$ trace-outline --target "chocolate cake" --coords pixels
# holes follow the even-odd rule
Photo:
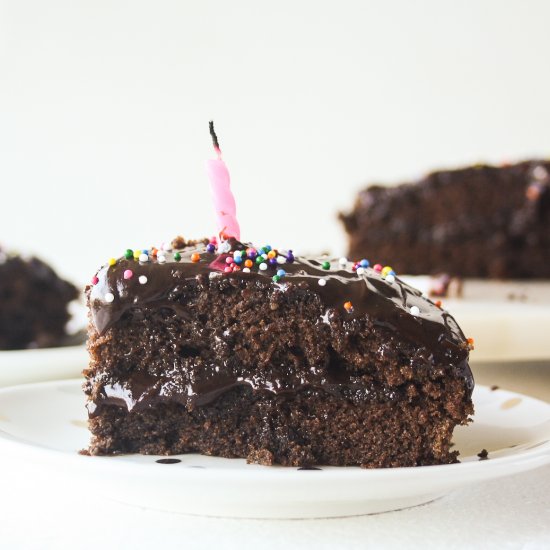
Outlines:
[[[498,167],[483,165],[455,170],[433,172],[418,182],[389,187],[373,185],[360,192],[350,213],[340,215],[349,237],[349,257],[374,257],[383,262],[390,262],[399,273],[415,275],[444,273],[463,277],[524,279],[550,278],[550,161],[532,160]]]
[[[79,292],[72,284],[58,277],[54,270],[44,262],[34,257],[26,259],[18,255],[5,253],[0,248],[0,350],[10,350],[41,347],[54,347],[63,344],[67,337],[66,326],[69,319],[68,304],[77,298]]]
[[[390,267],[368,266],[366,260],[359,263],[300,257],[263,247],[259,249],[231,239],[219,242],[178,240],[161,250],[131,251],[101,268],[88,287],[90,362],[84,385],[92,437],[88,452],[95,456],[121,453],[174,454],[195,452],[224,457],[241,457],[255,463],[299,466],[326,465],[360,465],[364,467],[392,467],[453,463],[458,452],[450,450],[453,428],[467,423],[473,411],[471,396],[473,380],[468,361],[470,344],[451,315],[398,279]]]

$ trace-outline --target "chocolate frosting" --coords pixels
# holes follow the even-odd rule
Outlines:
[[[287,285],[303,285],[320,297],[327,317],[333,310],[339,310],[343,316],[350,319],[368,315],[375,324],[397,333],[403,338],[426,350],[434,364],[457,369],[464,378],[469,393],[473,388],[473,379],[468,364],[468,342],[452,316],[398,278],[391,283],[380,273],[369,267],[357,273],[350,261],[344,266],[335,260],[294,257],[291,252],[277,252],[280,262],[262,271],[255,262],[248,273],[242,270],[226,273],[227,260],[234,252],[251,247],[231,238],[223,243],[227,250],[223,252],[208,252],[205,241],[191,244],[183,243],[183,248],[148,254],[147,262],[121,257],[114,265],[105,265],[98,271],[96,284],[90,286],[88,292],[92,323],[100,335],[104,333],[132,308],[148,306],[169,307],[184,317],[189,314],[169,297],[182,282],[201,276],[249,278],[273,285],[284,291]],[[208,403],[226,391],[239,385],[250,385],[253,389],[280,392],[296,391],[307,386],[320,387],[331,393],[360,388],[355,381],[337,379],[312,373],[308,380],[297,380],[294,385],[281,387],[275,383],[258,383],[250,379],[229,378],[221,373],[202,387],[189,387],[186,396],[172,396],[177,400],[191,400],[198,406]],[[140,376],[123,386],[115,385],[104,388],[104,401],[125,406],[130,410],[151,401],[147,390],[155,383]],[[279,268],[287,272],[279,281],[272,281]],[[132,278],[124,279],[125,270],[132,270]],[[330,269],[324,269],[323,263],[329,261]],[[347,302],[351,302],[351,309],[343,307]],[[363,391],[370,392],[373,388],[365,388],[363,383]],[[158,261],[161,254],[166,261]]]

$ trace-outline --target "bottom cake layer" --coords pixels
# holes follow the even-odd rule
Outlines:
[[[457,461],[457,453],[450,450],[453,428],[473,412],[472,405],[463,403],[463,384],[455,380],[456,388],[447,388],[449,397],[447,402],[426,399],[383,403],[372,401],[356,404],[315,389],[307,389],[290,396],[276,395],[268,393],[255,394],[248,388],[237,388],[228,392],[209,405],[198,407],[190,411],[183,405],[176,402],[158,402],[144,409],[130,411],[114,405],[102,405],[90,419],[90,429],[93,435],[89,452],[96,455],[124,453],[167,454],[199,453],[230,458],[246,458],[248,462],[267,465],[280,464],[289,466],[334,465],[359,465],[370,468],[445,464]]]

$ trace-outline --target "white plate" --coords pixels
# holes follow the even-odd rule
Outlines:
[[[52,348],[0,351],[0,387],[35,382],[73,378],[81,375],[82,371],[88,364],[88,354],[85,345]]]
[[[472,362],[483,361],[492,361],[496,362],[546,360],[550,359],[550,344],[548,340],[548,329],[550,325],[550,281],[504,281],[466,280],[462,282],[461,297],[441,298],[443,308],[453,315],[467,337],[474,337],[475,349],[470,356]],[[402,276],[405,281],[427,294],[431,285],[431,278],[426,276]]]
[[[457,300],[443,300],[443,307],[453,315],[459,324],[466,336],[474,338],[475,348],[470,354],[470,362],[516,362],[546,360],[550,360],[550,343],[548,339],[548,334],[550,327],[550,305],[518,303],[500,303],[485,301],[479,301],[473,302],[455,299]]]
[[[550,405],[515,393],[479,387],[474,392],[476,415],[474,424],[456,431],[455,441],[463,463],[443,466],[368,470],[357,468],[322,467],[319,471],[306,471],[293,468],[247,465],[244,460],[215,458],[196,455],[179,455],[180,463],[159,465],[157,456],[128,455],[116,457],[92,457],[79,455],[77,451],[87,446],[86,417],[79,380],[68,380],[0,389],[0,454],[38,466],[42,471],[55,471],[74,476],[84,490],[97,491],[110,498],[141,506],[193,514],[233,517],[294,518],[330,517],[365,514],[399,509],[428,502],[466,485],[535,468],[550,462]],[[479,461],[477,454],[484,448],[489,451],[489,460]]]
[[[0,350],[0,387],[36,382],[73,378],[81,376],[83,369],[88,365],[88,356],[85,344],[86,339],[87,309],[77,300],[68,305],[71,318],[66,328],[68,334],[65,338],[63,346],[52,348],[26,349],[20,350]]]

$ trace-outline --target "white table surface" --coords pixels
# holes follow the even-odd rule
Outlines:
[[[550,548],[550,466],[529,472],[465,488],[424,506],[380,515],[338,519],[312,520],[234,520],[194,517],[133,507],[102,498],[80,482],[51,476],[48,471],[30,469],[25,460],[15,463],[0,457],[2,476],[0,506],[0,549],[37,548],[43,549],[108,548],[268,548],[386,548]],[[484,366],[475,369],[478,381],[487,384],[496,383],[508,389],[520,390],[550,400],[550,364],[502,368]]]

